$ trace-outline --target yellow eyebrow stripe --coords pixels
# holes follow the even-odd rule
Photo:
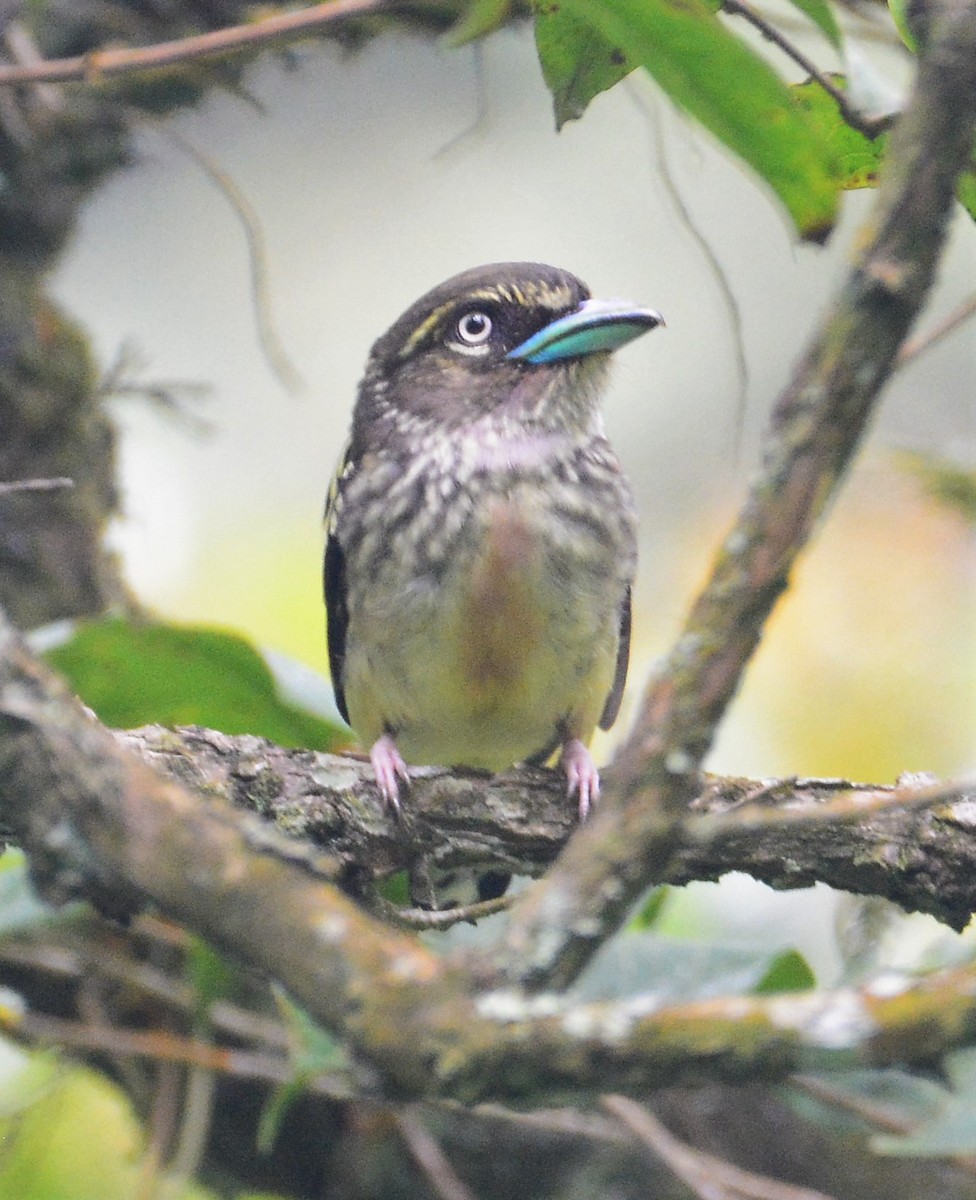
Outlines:
[[[433,310],[428,316],[414,331],[398,352],[397,357],[401,359],[409,357],[413,352],[426,338],[433,328],[439,324],[444,315],[455,307],[457,301],[450,301]]]
[[[400,349],[397,356],[401,360],[410,357],[440,323],[446,315],[476,301],[495,302],[502,301],[526,306],[537,305],[557,311],[567,308],[572,302],[572,294],[567,286],[553,287],[531,283],[522,286],[502,284],[490,289],[480,289],[450,300],[434,309],[414,331]]]

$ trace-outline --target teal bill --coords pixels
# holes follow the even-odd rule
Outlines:
[[[543,364],[615,350],[664,322],[661,314],[651,309],[637,308],[625,301],[589,299],[582,302],[576,310],[549,323],[507,354],[506,358],[536,364]]]

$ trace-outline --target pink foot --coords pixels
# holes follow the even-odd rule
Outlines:
[[[571,797],[576,793],[579,804],[579,817],[582,822],[588,817],[592,806],[599,800],[600,786],[599,774],[588,749],[579,739],[569,739],[564,743],[561,760],[567,779],[567,794]]]
[[[409,777],[406,764],[399,752],[393,737],[385,733],[373,745],[370,752],[370,760],[375,774],[376,782],[384,801],[394,814],[399,815],[400,811],[398,778],[409,784]]]

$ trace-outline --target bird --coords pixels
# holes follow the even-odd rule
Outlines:
[[[632,589],[637,563],[637,517],[631,488],[604,431],[600,406],[612,351],[664,322],[659,312],[622,301],[593,299],[585,283],[568,271],[536,262],[481,265],[455,276],[424,294],[372,345],[353,411],[351,433],[332,480],[326,505],[324,575],[329,661],[338,709],[369,752],[376,783],[389,810],[400,813],[401,791],[409,786],[408,763],[498,771],[523,763],[544,764],[558,754],[568,793],[584,820],[599,797],[599,774],[587,745],[597,725],[609,729],[618,714],[628,669]]]

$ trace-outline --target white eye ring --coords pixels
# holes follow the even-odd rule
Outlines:
[[[490,338],[493,328],[493,322],[487,314],[481,311],[471,311],[461,316],[456,325],[456,332],[458,339],[466,345],[474,347],[483,345]]]

